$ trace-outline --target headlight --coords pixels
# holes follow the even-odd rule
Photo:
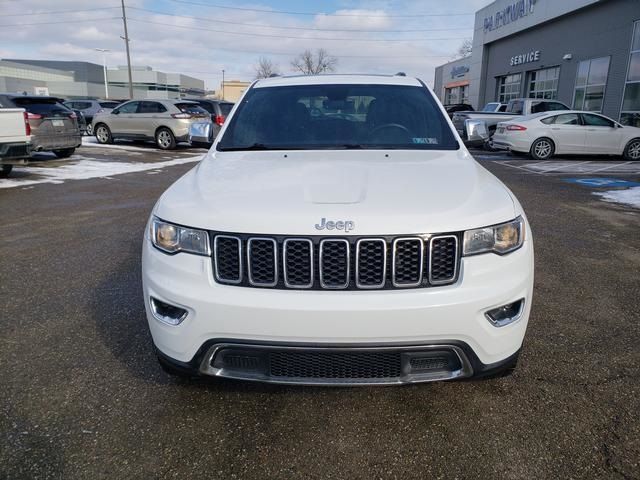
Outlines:
[[[465,231],[464,238],[463,255],[472,255],[481,253],[492,252],[499,254],[504,254],[515,250],[521,247],[523,243],[525,234],[525,227],[523,217],[519,217],[510,222],[494,226]]]
[[[166,222],[154,217],[151,224],[151,239],[154,246],[163,251],[171,254],[181,252],[186,252],[201,255],[210,255],[209,241],[207,231],[188,228],[176,225]]]

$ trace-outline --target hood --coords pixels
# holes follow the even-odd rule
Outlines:
[[[317,230],[315,225],[330,222],[352,222],[350,235],[388,235],[449,232],[490,225],[513,219],[516,215],[511,195],[502,183],[473,160],[465,149],[457,151],[384,151],[380,150],[314,151],[210,152],[200,164],[180,179],[164,193],[155,208],[155,214],[165,220],[188,226],[225,232],[300,235],[341,235],[344,231]]]

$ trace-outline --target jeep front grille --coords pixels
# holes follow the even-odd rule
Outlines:
[[[388,237],[345,237],[339,238],[316,236],[301,238],[295,237],[216,233],[211,233],[214,248],[213,265],[215,279],[218,283],[251,287],[286,289],[349,290],[419,288],[455,283],[459,271],[460,253],[458,234]]]

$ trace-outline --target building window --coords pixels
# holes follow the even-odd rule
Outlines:
[[[573,101],[573,108],[577,110],[583,110],[597,112],[601,112],[602,110],[605,89],[609,70],[610,57],[603,57],[579,62]]]
[[[640,127],[640,21],[634,22],[634,30],[631,51],[621,114],[620,118],[620,122],[624,125]]]
[[[497,101],[504,103],[508,103],[509,101],[520,97],[521,80],[522,76],[520,73],[499,77],[498,80],[498,90]]]
[[[469,103],[469,85],[465,85],[461,86],[449,88],[445,88],[445,104],[448,105],[464,103]]]
[[[528,93],[528,98],[551,99],[557,99],[558,82],[560,67],[554,67],[530,72],[529,76]]]

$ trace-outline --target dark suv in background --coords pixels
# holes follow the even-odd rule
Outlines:
[[[185,98],[184,100],[192,101],[197,103],[208,112],[210,113],[213,124],[213,138],[215,139],[221,128],[226,118],[232,110],[234,103],[222,100],[218,100],[203,98]]]
[[[81,145],[81,133],[79,127],[76,113],[62,104],[62,99],[54,97],[13,94],[0,94],[0,108],[24,108],[27,113],[27,119],[31,129],[32,152],[48,151],[53,152],[58,158],[65,158],[71,156],[77,147]]]
[[[64,105],[71,109],[80,111],[84,116],[87,126],[86,131],[87,135],[93,135],[92,123],[94,115],[100,112],[109,112],[123,102],[111,100],[79,99],[73,99],[64,102]]]

